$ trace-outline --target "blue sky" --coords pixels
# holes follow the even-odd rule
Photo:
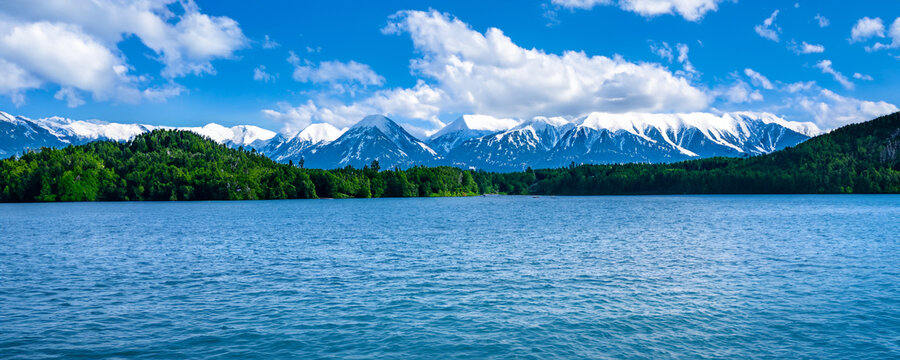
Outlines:
[[[795,121],[811,121],[827,129],[898,110],[900,75],[900,1],[859,1],[848,7],[845,1],[593,0],[495,1],[175,1],[171,0],[119,1],[10,0],[0,4],[0,110],[36,118],[56,115],[80,119],[186,126],[215,122],[225,125],[249,124],[291,132],[318,121],[346,127],[368,113],[387,113],[417,135],[427,134],[465,112],[503,117],[527,118],[538,115],[574,117],[590,111],[625,112],[685,112],[768,111]]]

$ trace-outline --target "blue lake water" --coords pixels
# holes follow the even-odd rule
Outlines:
[[[135,203],[0,204],[0,358],[398,358],[900,358],[900,196],[663,196],[657,197],[483,197],[472,198]]]

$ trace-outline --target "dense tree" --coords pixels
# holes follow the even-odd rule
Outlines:
[[[126,143],[104,141],[57,149],[48,148],[0,161],[0,201],[191,200],[285,199],[326,197],[335,198],[462,196],[488,193],[585,195],[608,194],[825,193],[900,193],[900,112],[860,124],[850,125],[811,139],[797,146],[766,155],[746,158],[711,158],[668,164],[571,165],[565,168],[531,170],[514,173],[490,173],[482,171],[466,171],[451,167],[416,167],[381,171],[377,160],[362,169],[347,168],[331,170],[304,169],[302,158],[298,167],[277,163],[253,151],[229,148],[189,132],[160,130],[141,135]]]

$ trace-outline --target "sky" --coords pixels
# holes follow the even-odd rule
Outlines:
[[[900,74],[900,1],[847,1],[683,0],[386,1],[74,0],[6,0],[0,3],[0,111],[35,118],[52,116],[168,126],[196,126],[213,122],[228,126],[248,124],[292,134],[315,122],[347,127],[368,114],[387,114],[416,136],[427,136],[462,114],[480,114],[506,118],[527,119],[536,116],[576,117],[590,112],[643,113],[755,111],[770,112],[792,121],[811,121],[825,130],[898,111]]]

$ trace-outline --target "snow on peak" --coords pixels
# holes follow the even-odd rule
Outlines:
[[[342,130],[337,128],[330,124],[324,123],[316,123],[308,126],[294,137],[297,139],[314,144],[333,141],[342,135],[347,129]]]
[[[520,129],[528,127],[539,131],[550,127],[558,128],[563,127],[571,123],[571,122],[562,117],[551,117],[537,116],[516,126],[515,129]]]
[[[17,117],[12,115],[5,112],[0,111],[0,121],[8,122],[11,123],[15,125],[19,125],[23,124],[23,120],[22,120]]]
[[[395,132],[399,126],[392,120],[383,115],[368,115],[351,127],[354,128],[375,128],[379,130],[386,135]]]
[[[229,128],[215,123],[211,123],[200,127],[185,127],[176,129],[190,131],[209,138],[218,143],[230,143],[236,145],[249,145],[258,141],[267,141],[276,136],[275,132],[254,126],[246,125],[240,125]]]
[[[128,141],[136,136],[156,128],[151,126],[135,124],[110,123],[97,120],[74,120],[55,116],[36,120],[34,121],[58,137],[72,137],[84,140],[107,139],[117,141]]]
[[[497,118],[486,115],[463,115],[431,136],[432,139],[437,138],[443,135],[459,131],[465,131],[470,130],[496,132],[508,130],[518,125],[520,123],[514,119],[502,118]]]
[[[744,111],[742,112],[736,112],[726,113],[725,116],[741,117],[747,119],[753,119],[762,121],[764,123],[771,124],[776,124],[807,136],[812,137],[825,133],[814,123],[810,122],[789,121],[770,113],[764,112],[754,112]]]
[[[787,121],[769,113],[742,112],[726,113],[719,115],[708,113],[626,113],[618,114],[594,112],[580,118],[575,122],[581,125],[598,130],[607,130],[612,132],[625,131],[643,137],[646,130],[653,128],[661,132],[674,131],[686,128],[695,128],[708,135],[725,134],[739,135],[747,130],[746,120],[757,120],[767,124],[775,124],[808,136],[820,135],[821,131],[814,123]]]

